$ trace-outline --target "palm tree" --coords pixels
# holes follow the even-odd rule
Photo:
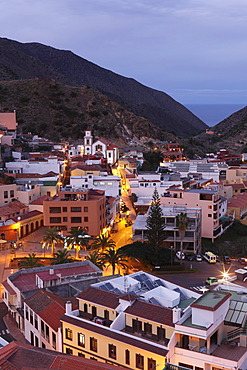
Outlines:
[[[87,233],[84,228],[80,227],[72,227],[69,232],[69,234],[66,240],[69,246],[73,247],[76,251],[76,258],[79,258],[79,255],[80,249],[87,249],[89,241],[89,237]]]
[[[52,265],[68,263],[73,262],[73,258],[69,257],[71,256],[68,250],[64,249],[62,250],[58,250],[54,255],[54,257],[52,261]]]
[[[93,250],[104,251],[108,248],[114,248],[116,245],[115,241],[114,241],[110,238],[104,235],[99,235],[99,236],[95,238],[94,242],[92,244],[91,249]]]
[[[120,249],[116,250],[113,248],[108,248],[105,253],[102,253],[102,262],[105,264],[112,266],[112,276],[113,274],[114,276],[116,267],[125,269],[129,266],[125,263],[129,261],[124,257],[126,257]]]
[[[183,250],[183,241],[185,234],[186,231],[188,227],[189,221],[188,216],[187,218],[187,213],[182,212],[176,216],[176,227],[178,228],[180,239],[181,239],[180,244],[180,251],[182,254]],[[182,262],[182,259],[181,260]]]
[[[87,256],[86,255],[86,260],[91,261],[91,262],[102,270],[104,266],[104,264],[102,260],[102,255],[96,250],[92,252]]]
[[[54,257],[55,245],[55,244],[63,240],[62,239],[62,238],[60,234],[59,235],[59,231],[56,227],[52,227],[47,229],[46,228],[45,233],[42,242],[44,246],[44,248],[47,244],[50,248],[51,246],[51,252]]]
[[[30,254],[29,253],[28,257],[25,257],[24,260],[20,261],[19,266],[20,268],[27,269],[29,268],[40,267],[44,265],[39,262],[40,260],[40,259],[39,257],[38,259],[34,253]]]

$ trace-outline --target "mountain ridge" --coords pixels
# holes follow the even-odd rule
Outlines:
[[[132,78],[122,76],[116,73],[101,67],[75,54],[69,50],[61,50],[38,43],[23,43],[5,38],[0,38],[0,80],[7,80],[30,79],[37,77],[54,79],[58,82],[64,84],[78,87],[83,85],[87,85],[100,92],[106,95],[112,100],[120,104],[125,108],[138,115],[143,116],[163,129],[174,133],[181,136],[192,136],[207,128],[207,125],[181,104],[165,93],[145,86]]]

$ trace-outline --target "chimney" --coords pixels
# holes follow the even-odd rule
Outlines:
[[[67,301],[65,305],[66,313],[66,314],[70,314],[72,311],[72,303],[69,301]]]
[[[181,308],[175,307],[177,308],[173,308],[173,323],[176,323],[180,320],[181,316]]]
[[[52,268],[49,269],[49,274],[52,275],[54,274],[54,269]]]

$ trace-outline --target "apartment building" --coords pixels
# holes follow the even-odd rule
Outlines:
[[[36,173],[45,174],[52,171],[53,172],[57,174],[61,173],[60,172],[61,166],[63,164],[63,160],[55,156],[52,156],[45,159],[37,158],[32,158],[28,160],[22,160],[11,162],[6,162],[5,167],[6,165],[7,172],[14,174],[23,173]]]
[[[98,176],[91,173],[87,175],[83,176],[71,176],[70,179],[70,183],[72,187],[82,188],[89,189],[102,190],[104,191],[106,196],[119,197],[121,194],[121,182],[119,177],[117,176],[109,175],[107,174]]]
[[[220,370],[247,369],[246,330],[247,307],[245,300],[247,290],[242,287],[230,283],[218,286],[216,290],[201,294],[140,271],[130,275],[94,284],[78,296],[79,304],[79,310],[73,310],[69,304],[65,314],[61,319],[62,325],[63,353],[77,355],[134,369],[149,370],[159,368],[167,370],[182,370],[186,369],[201,370]]]
[[[168,351],[168,344],[173,336],[175,324],[182,306],[186,309],[191,301],[201,296],[196,292],[186,289],[143,272],[139,272],[123,277],[119,277],[93,285],[78,296],[79,304],[79,311],[68,307],[65,315],[61,318],[62,326],[63,352],[68,354],[83,355],[88,358],[123,366],[130,369],[138,369],[149,370],[159,368],[164,368]]]
[[[24,315],[23,317],[24,300],[37,290],[42,289],[51,289],[55,287],[82,279],[91,281],[92,278],[96,279],[102,276],[102,271],[89,261],[84,261],[80,262],[75,262],[66,264],[50,266],[45,266],[24,270],[22,269],[7,277],[7,280],[2,283],[4,291],[3,292],[3,300],[12,316],[13,316],[18,325],[21,330],[24,330]]]
[[[173,247],[175,251],[180,249],[182,243],[182,248],[184,251],[188,251],[192,252],[196,254],[201,252],[201,210],[197,208],[188,208],[179,206],[167,207],[162,206],[162,216],[164,219],[165,224],[164,235],[164,241],[163,245],[170,248]],[[137,215],[136,219],[132,228],[133,232],[132,237],[133,241],[147,241],[147,227],[146,223],[148,215],[148,212],[147,215]],[[188,226],[182,239],[176,224],[176,217],[181,213],[186,213],[188,220]]]
[[[65,236],[72,227],[82,227],[87,231],[89,235],[96,236],[100,235],[103,230],[106,226],[106,198],[103,192],[99,192],[91,190],[87,190],[82,188],[73,188],[69,186],[58,190],[58,194],[51,200],[46,200],[43,202],[44,218],[44,225],[50,227],[54,226],[63,231]]]
[[[61,326],[60,319],[65,313],[65,306],[67,299],[42,289],[40,289],[24,300],[24,334],[25,338],[30,344],[34,346],[62,352]],[[77,299],[73,298],[73,308],[78,309]]]
[[[202,230],[201,235],[202,237],[211,239],[212,241],[222,234],[223,228],[220,222],[219,209],[219,205],[221,198],[218,191],[209,190],[205,189],[193,189],[189,190],[173,189],[169,189],[166,194],[160,198],[162,206],[180,206],[192,208],[197,208],[201,209],[202,223]]]

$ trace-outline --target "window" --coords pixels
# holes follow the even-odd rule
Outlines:
[[[109,353],[108,356],[113,359],[116,359],[116,346],[112,344],[110,344],[108,345],[108,349]]]
[[[62,208],[63,212],[67,212],[67,207],[64,207]]]
[[[88,222],[88,217],[84,217],[84,222]]]
[[[71,223],[81,223],[82,222],[82,218],[80,217],[71,217]]]
[[[46,349],[46,346],[42,341],[41,346],[42,348]]]
[[[49,210],[50,213],[61,213],[61,207],[50,207]]]
[[[92,307],[92,316],[95,317],[97,316],[97,307],[93,306]]]
[[[148,370],[152,370],[157,368],[156,365],[156,361],[154,359],[150,358],[148,358]]]
[[[84,212],[88,212],[88,207],[84,207]]]
[[[41,334],[44,338],[44,322],[45,321],[41,320]]]
[[[130,352],[127,348],[127,350],[125,350],[125,363],[128,365],[130,365]]]
[[[4,199],[8,198],[8,191],[4,191]]]
[[[207,216],[211,218],[212,216],[212,214],[207,214],[209,215]]]
[[[30,322],[33,326],[33,313],[31,309],[30,312]]]
[[[36,314],[35,313],[34,318],[35,327],[38,331],[38,319]]]
[[[84,312],[87,313],[88,311],[88,306],[85,302],[84,304]]]
[[[50,340],[49,333],[49,328],[46,324],[45,326],[45,329],[46,339],[49,343]]]
[[[212,209],[212,205],[208,205],[208,209]]]
[[[85,357],[85,356],[82,352],[78,352],[78,356],[81,357]]]
[[[107,320],[109,320],[109,311],[108,310],[104,310],[104,318]]]
[[[81,333],[78,333],[78,345],[84,347],[85,347],[85,335]]]
[[[25,311],[26,319],[29,320],[29,314],[28,309],[26,306]]]
[[[56,348],[56,335],[53,331],[52,333],[52,346],[55,350]]]
[[[50,223],[61,223],[61,217],[50,217]]]
[[[81,207],[71,207],[71,212],[81,212]]]
[[[92,337],[90,337],[90,350],[96,352],[97,352],[97,339],[96,339]]]
[[[63,217],[63,222],[67,222],[67,217]]]
[[[140,369],[144,369],[144,357],[142,355],[138,354],[136,354],[136,368]]]
[[[65,331],[65,335],[66,339],[72,340],[72,330],[68,328],[66,328]]]
[[[13,198],[14,196],[14,190],[10,190],[10,197]]]
[[[70,348],[66,347],[66,354],[73,355],[73,350]]]
[[[35,346],[38,347],[39,347],[39,341],[37,336],[35,336]]]
[[[144,323],[144,329],[145,335],[149,335],[149,337],[152,333],[152,325],[148,323]]]

